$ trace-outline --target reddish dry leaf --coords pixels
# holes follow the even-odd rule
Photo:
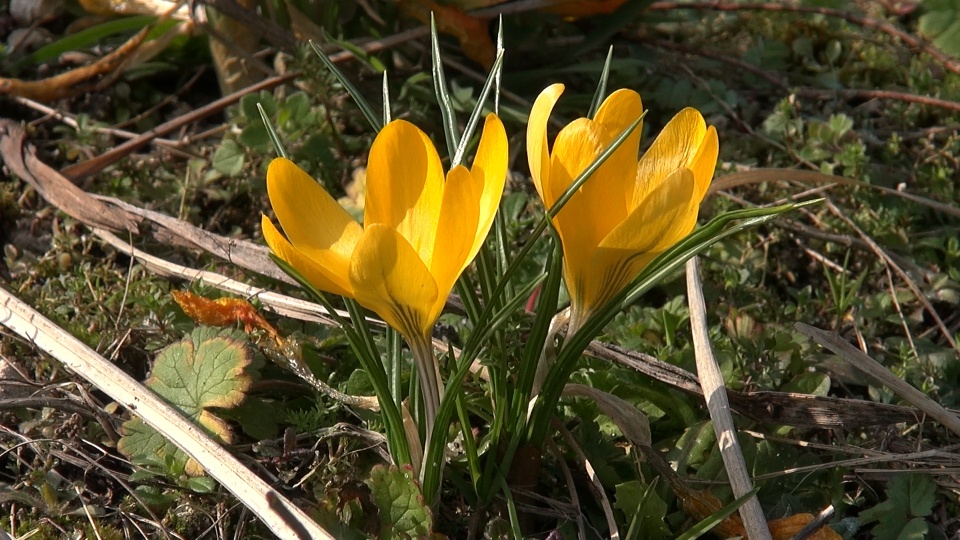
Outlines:
[[[708,491],[701,491],[687,490],[683,493],[678,493],[685,512],[696,519],[704,519],[718,511],[724,504]],[[815,519],[813,515],[805,513],[774,520],[767,523],[773,540],[788,540]],[[726,518],[711,530],[714,535],[720,538],[746,537],[746,531],[738,513],[734,513]],[[813,540],[843,540],[841,536],[828,526],[824,525],[806,538]]]
[[[429,23],[431,12],[435,17],[437,28],[439,32],[455,36],[458,40],[463,51],[469,58],[488,69],[492,66],[495,59],[495,48],[488,34],[487,21],[470,16],[456,7],[448,7],[431,0],[402,0],[399,5],[403,11],[425,23]]]
[[[788,540],[797,534],[798,532],[815,519],[813,515],[804,513],[806,514],[799,514],[779,519],[769,522],[769,529],[774,540]],[[824,525],[812,534],[805,537],[811,540],[842,540],[843,537],[828,526]]]
[[[243,323],[245,332],[249,333],[255,328],[260,328],[280,343],[280,337],[276,329],[266,321],[247,300],[232,298],[220,298],[216,300],[211,300],[194,294],[188,291],[171,291],[173,298],[188,316],[199,324],[222,327],[235,325],[238,321]]]
[[[686,514],[699,521],[713,515],[725,505],[710,492],[706,490],[696,491],[685,487],[682,491],[676,491]],[[711,533],[720,538],[746,537],[746,532],[739,514],[735,512],[711,529]],[[671,484],[676,489],[676,485]]]
[[[495,47],[489,35],[487,20],[474,17],[465,13],[464,10],[493,6],[504,2],[507,0],[448,0],[441,2],[430,0],[400,0],[400,6],[402,10],[426,24],[430,19],[430,14],[434,13],[438,32],[456,36],[463,51],[469,58],[488,69],[492,66],[495,59]],[[541,11],[555,13],[566,18],[578,18],[611,13],[624,4],[626,0],[553,0],[549,5],[542,7]]]

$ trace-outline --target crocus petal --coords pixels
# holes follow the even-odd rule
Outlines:
[[[598,248],[617,249],[635,252],[652,251],[662,251],[685,237],[692,229],[696,221],[699,201],[693,201],[694,185],[694,175],[689,169],[681,168],[672,173],[641,201],[625,220],[600,242]]]
[[[347,260],[343,259],[342,268],[331,268],[322,266],[292,245],[279,231],[273,224],[267,216],[262,216],[262,230],[266,242],[275,255],[288,263],[301,273],[312,285],[321,290],[344,296],[352,296],[349,282],[347,278],[348,266]]]
[[[270,162],[267,173],[267,190],[271,205],[289,241],[301,252],[322,265],[328,265],[327,259],[332,259],[331,266],[342,265],[343,269],[362,232],[361,226],[312,178],[288,159],[278,158]],[[336,272],[342,269],[330,268]]]
[[[561,84],[553,84],[542,91],[533,104],[528,120],[526,143],[529,167],[534,184],[544,203],[549,208],[555,201],[546,197],[543,183],[551,178],[550,163],[550,155],[547,137],[547,127],[550,115],[565,86]]]
[[[637,183],[633,198],[633,208],[673,172],[682,167],[689,167],[696,156],[707,131],[706,124],[701,114],[696,109],[686,108],[672,118],[641,158],[637,166]]]
[[[715,126],[709,126],[697,153],[689,167],[693,173],[695,181],[694,198],[698,203],[702,201],[709,187],[715,172],[719,149],[719,142]]]
[[[479,202],[479,216],[473,244],[464,266],[474,259],[491,227],[502,197],[507,174],[509,157],[507,136],[502,123],[496,115],[490,113],[486,118],[481,138],[471,170],[474,182],[481,186]]]
[[[443,194],[444,175],[441,162],[433,143],[419,128],[404,120],[396,120],[384,127],[377,136],[371,148],[367,169],[364,225],[381,224],[389,226],[405,238],[419,255],[421,260],[429,266],[434,245],[438,216]]]
[[[697,207],[690,199],[693,189],[693,176],[688,169],[680,169],[648,197],[641,202],[639,207],[605,239],[591,254],[585,266],[576,273],[577,283],[570,295],[578,300],[575,304],[583,316],[605,304],[632,281],[635,276],[661,252],[683,238],[696,221]],[[685,227],[687,232],[680,233]]]
[[[693,174],[687,169],[680,169],[672,174],[641,202],[639,206],[599,244],[580,273],[577,293],[582,304],[581,310],[587,313],[603,305],[630,283],[637,274],[659,254],[687,235],[694,226],[697,215],[697,205],[691,198],[694,186]]]
[[[592,191],[591,197],[605,196],[609,199],[612,195],[617,200],[617,205],[621,199],[627,204],[625,194],[630,193],[636,178],[634,174],[624,175],[618,174],[628,169],[634,169],[637,162],[642,128],[642,123],[632,131],[630,135],[596,173],[604,181],[600,182],[588,181],[584,186],[583,192]],[[625,130],[642,115],[643,108],[640,96],[632,90],[620,89],[608,96],[600,106],[594,119],[595,124],[600,126],[605,149]],[[617,174],[607,174],[615,171]]]
[[[452,289],[459,276],[472,259],[475,253],[471,253],[476,242],[477,227],[480,216],[479,202],[482,185],[476,182],[471,172],[462,166],[456,166],[449,172],[446,180],[437,231],[435,251],[430,267],[430,272],[436,281],[440,296],[446,297]]]
[[[572,244],[567,251],[582,251],[586,246],[594,247],[628,215],[636,176],[636,168],[640,137],[639,129],[635,129],[617,149],[592,175],[559,213],[555,222],[565,241]],[[624,131],[642,114],[642,105],[639,95],[630,90],[618,90],[609,96],[600,107],[595,120],[581,119],[573,122],[560,132],[555,143],[551,163],[552,176],[545,192],[558,199],[573,180],[583,172]]]
[[[349,268],[349,278],[356,301],[377,313],[391,326],[410,339],[428,337],[435,321],[430,316],[438,299],[438,288],[428,269],[408,241],[390,226],[375,223],[365,226],[363,235],[357,245]]]

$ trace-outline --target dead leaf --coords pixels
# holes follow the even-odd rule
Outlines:
[[[199,324],[210,326],[223,327],[233,326],[239,322],[243,324],[245,332],[250,333],[256,328],[262,329],[279,343],[281,339],[276,329],[266,321],[252,305],[247,300],[236,298],[222,298],[211,300],[194,294],[188,291],[171,291],[173,298],[188,316]]]

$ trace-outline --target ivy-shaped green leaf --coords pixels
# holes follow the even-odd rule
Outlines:
[[[930,515],[936,502],[936,485],[930,477],[922,474],[904,474],[894,476],[885,490],[887,500],[861,512],[859,516],[862,523],[867,524],[876,521],[877,523],[872,532],[874,537],[880,540],[903,540],[917,538],[925,538],[929,528],[924,517]]]
[[[215,152],[213,157],[212,164],[215,170],[227,176],[237,176],[242,172],[246,157],[243,148],[234,141],[229,139],[223,141],[221,145]]]

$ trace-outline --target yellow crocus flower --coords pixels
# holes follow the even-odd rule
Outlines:
[[[456,165],[445,176],[438,152],[426,134],[409,122],[397,119],[382,128],[371,148],[366,175],[366,195],[363,225],[359,224],[316,181],[286,158],[273,159],[267,171],[267,192],[283,233],[265,216],[261,219],[264,237],[272,252],[298,270],[316,288],[355,299],[401,333],[411,346],[422,382],[428,419],[432,420],[442,389],[430,342],[432,329],[457,279],[477,254],[491,226],[503,192],[507,170],[508,153],[506,133],[498,117],[488,114],[472,168]]]
[[[562,243],[564,280],[571,297],[570,328],[576,329],[628,284],[653,259],[691,232],[697,219],[698,209],[712,179],[718,154],[718,134],[695,109],[685,108],[670,121],[639,160],[640,128],[635,129],[627,139],[573,196],[552,221]],[[531,110],[527,131],[528,160],[534,183],[545,205],[551,207],[580,173],[643,113],[641,98],[636,92],[624,89],[614,92],[602,103],[593,119],[579,118],[565,126],[558,134],[551,153],[547,140],[547,123],[552,110],[564,89],[563,85],[555,84],[545,89],[538,97]]]

